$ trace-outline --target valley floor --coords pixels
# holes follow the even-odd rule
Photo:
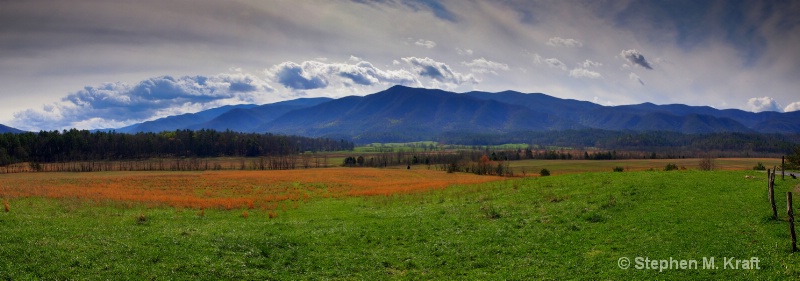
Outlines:
[[[766,188],[766,174],[759,171],[641,171],[617,173],[603,167],[602,172],[567,173],[550,177],[492,178],[486,182],[454,181],[445,188],[429,188],[396,194],[349,194],[345,196],[325,196],[344,190],[358,190],[356,186],[379,186],[391,181],[406,181],[406,185],[438,179],[471,179],[470,175],[450,175],[443,172],[415,170],[341,169],[340,174],[351,173],[352,184],[329,175],[310,181],[278,175],[279,171],[253,172],[233,181],[202,181],[203,177],[223,178],[226,172],[102,173],[83,174],[71,173],[0,175],[0,196],[7,207],[0,217],[0,279],[242,279],[249,280],[346,279],[674,279],[783,279],[800,277],[800,258],[790,251],[786,211],[779,211],[779,220],[771,220]],[[38,183],[43,187],[74,185],[74,191],[86,186],[89,195],[105,192],[95,187],[120,188],[118,179],[129,181],[149,192],[191,192],[197,198],[244,198],[255,192],[288,194],[288,198],[242,205],[197,207],[108,198],[97,200],[81,194],[54,198],[45,195],[19,196],[14,185]],[[800,181],[788,179],[775,181],[778,210],[786,210],[785,191],[795,191]],[[668,259],[698,261],[698,268],[673,266]],[[644,260],[667,261],[667,269],[655,268]],[[758,269],[743,269],[744,261],[758,260]],[[552,162],[547,167],[559,171]]]

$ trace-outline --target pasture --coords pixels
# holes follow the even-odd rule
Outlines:
[[[766,189],[766,174],[758,171],[644,171],[613,173],[610,168],[598,172],[568,173],[554,176],[504,179],[424,170],[339,168],[285,171],[131,172],[87,173],[36,173],[0,175],[0,196],[9,208],[0,214],[0,279],[241,279],[250,280],[345,279],[679,279],[783,279],[800,277],[800,257],[790,252],[784,193],[797,187],[799,180],[775,181],[780,221],[771,221]],[[622,258],[701,260],[699,269],[654,269],[619,268],[618,261]],[[758,257],[760,269],[730,269],[724,262],[726,258],[747,259]],[[703,258],[714,257],[717,268],[703,269]],[[557,174],[559,170],[551,163],[545,166]]]
[[[547,169],[554,175],[590,172],[604,172],[611,171],[616,167],[623,167],[625,171],[663,170],[667,164],[672,164],[689,169],[699,169],[700,159],[690,158],[683,159],[643,159],[621,160],[530,160],[510,161],[509,163],[515,174],[521,174],[524,170],[527,175],[536,174],[543,168]],[[756,164],[760,162],[770,169],[774,166],[780,167],[781,159],[765,158],[714,158],[715,170],[751,170]]]

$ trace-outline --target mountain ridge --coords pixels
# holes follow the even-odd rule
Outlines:
[[[757,113],[734,109],[721,110],[706,106],[692,106],[680,104],[657,105],[652,103],[616,106],[605,106],[586,101],[559,98],[540,93],[524,93],[513,91],[504,91],[495,93],[476,91],[457,93],[436,89],[415,88],[398,85],[366,96],[349,96],[337,99],[323,98],[298,99],[263,105],[242,105],[215,109],[205,112],[168,117],[127,127],[139,130],[211,129],[261,133],[276,133],[316,137],[331,136],[354,139],[367,135],[402,136],[402,139],[430,139],[447,132],[488,133],[505,133],[523,131],[550,131],[592,129],[619,131],[662,131],[689,134],[718,133],[722,132],[800,134],[800,112],[763,112]]]
[[[26,131],[21,130],[11,127],[1,124],[0,125],[0,133],[23,133]]]

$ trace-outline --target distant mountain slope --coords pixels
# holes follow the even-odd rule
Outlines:
[[[26,132],[15,128],[6,126],[2,124],[0,124],[0,133],[15,133],[15,134],[19,133],[23,133]]]
[[[526,94],[513,91],[498,92],[500,93],[476,92],[469,92],[464,94],[473,97],[486,100],[494,100],[505,103],[524,106],[534,111],[574,121],[579,123],[581,114],[575,114],[587,111],[602,107],[602,106],[591,102],[568,99],[561,99],[539,93]]]
[[[709,107],[695,107],[684,105],[656,105],[651,103],[623,106],[603,106],[589,102],[566,99],[561,99],[538,93],[526,94],[510,91],[496,93],[476,92],[465,93],[468,95],[484,99],[491,99],[513,104],[525,106],[535,111],[571,121],[576,122],[585,127],[619,131],[623,130],[644,131],[671,131],[687,133],[742,132],[750,132],[755,131],[740,123],[739,119],[753,124],[757,122],[752,120],[766,120],[770,114],[765,112],[759,116],[755,113],[736,110],[719,110]]]
[[[476,91],[464,93],[455,93],[441,90],[395,86],[383,91],[365,96],[350,96],[337,99],[321,98],[299,99],[258,106],[252,105],[229,106],[196,113],[170,117],[143,123],[118,130],[123,132],[158,131],[181,129],[200,129],[229,130],[245,132],[274,133],[356,139],[407,140],[433,139],[445,133],[491,134],[533,131],[548,131],[594,129],[614,131],[655,131],[691,134],[720,133],[767,133],[800,134],[800,112],[783,113],[773,112],[756,113],[733,109],[719,110],[705,106],[690,106],[678,104],[660,105],[649,103],[619,106],[604,106],[585,101],[558,98],[539,93],[528,94],[511,91],[493,93]]]
[[[493,100],[475,98],[468,95],[443,91],[396,86],[382,92],[362,97],[353,96],[335,100],[312,107],[292,111],[260,128],[271,132],[312,136],[337,135],[357,136],[364,133],[391,132],[403,134],[430,136],[445,131],[500,132],[511,130],[536,130],[561,129],[580,126],[561,120],[557,122],[547,122],[552,118],[544,113],[536,112],[523,106],[508,104]],[[563,124],[558,127],[552,127],[553,123]]]
[[[150,132],[172,131],[180,129],[185,129],[193,125],[206,122],[227,112],[234,109],[244,109],[256,107],[256,105],[248,104],[243,105],[232,105],[219,107],[195,113],[185,114],[175,116],[171,116],[155,120],[145,122],[117,129],[116,132],[127,133]]]
[[[191,129],[211,129],[219,131],[229,130],[243,132],[259,132],[258,127],[263,124],[273,120],[291,111],[317,105],[332,100],[329,98],[303,98],[286,101],[249,108],[237,108],[224,113],[207,122],[187,127]]]
[[[220,131],[230,130],[244,132],[255,132],[257,127],[278,117],[290,111],[315,105],[332,100],[329,98],[303,98],[259,106],[252,104],[234,105],[224,106],[194,113],[171,116],[116,129],[117,132],[127,133],[171,131],[185,129],[197,130],[202,129],[212,129]]]
[[[628,130],[639,131],[670,131],[693,134],[702,133],[727,132],[751,132],[752,130],[737,122],[728,118],[718,118],[708,115],[695,114],[681,115],[675,115],[667,113],[663,111],[642,111],[613,107],[602,107],[583,113],[576,113],[582,116],[582,123],[588,127],[616,131]]]
[[[755,124],[753,128],[757,129],[759,132],[770,133],[793,134],[792,133],[796,134],[800,133],[800,111],[792,112],[777,114],[773,117]]]
[[[756,113],[735,109],[730,109],[720,110],[706,106],[691,106],[680,104],[658,105],[650,103],[645,103],[641,104],[618,106],[613,107],[620,110],[630,110],[630,112],[637,112],[640,114],[654,112],[662,112],[678,116],[695,115],[707,115],[719,118],[728,118],[740,123],[748,128],[752,128],[758,124],[774,118],[779,118],[782,113],[768,111]]]

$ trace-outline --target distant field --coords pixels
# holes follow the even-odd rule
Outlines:
[[[476,149],[481,150],[487,149],[492,150],[506,150],[527,149],[530,145],[521,143],[517,144],[488,145],[446,145],[433,141],[421,141],[419,142],[397,143],[375,143],[363,145],[355,147],[354,152],[359,153],[390,152],[420,152],[425,151],[429,148],[433,148],[438,151],[445,150]],[[559,147],[548,147],[548,149],[562,149]]]
[[[605,172],[612,171],[615,166],[623,167],[624,171],[663,170],[667,164],[672,164],[689,169],[699,169],[700,159],[689,158],[691,159],[642,159],[620,160],[530,160],[510,161],[509,164],[513,169],[515,174],[520,174],[523,170],[528,174],[538,174],[542,168],[547,168],[553,175],[564,174],[569,174],[589,172]],[[714,160],[715,164],[715,169],[722,170],[750,170],[760,162],[770,169],[774,166],[780,167],[781,159],[765,158],[719,158]]]
[[[98,204],[109,202],[159,207],[238,209],[275,209],[278,203],[284,201],[306,201],[312,198],[320,198],[350,196],[390,195],[398,193],[410,193],[441,189],[457,184],[473,184],[501,180],[502,178],[459,173],[448,174],[438,171],[419,169],[414,170],[361,168],[324,168],[322,169],[259,171],[154,172],[47,173],[23,173],[4,175],[0,185],[0,198],[13,199],[23,197],[36,197],[83,200]]]

